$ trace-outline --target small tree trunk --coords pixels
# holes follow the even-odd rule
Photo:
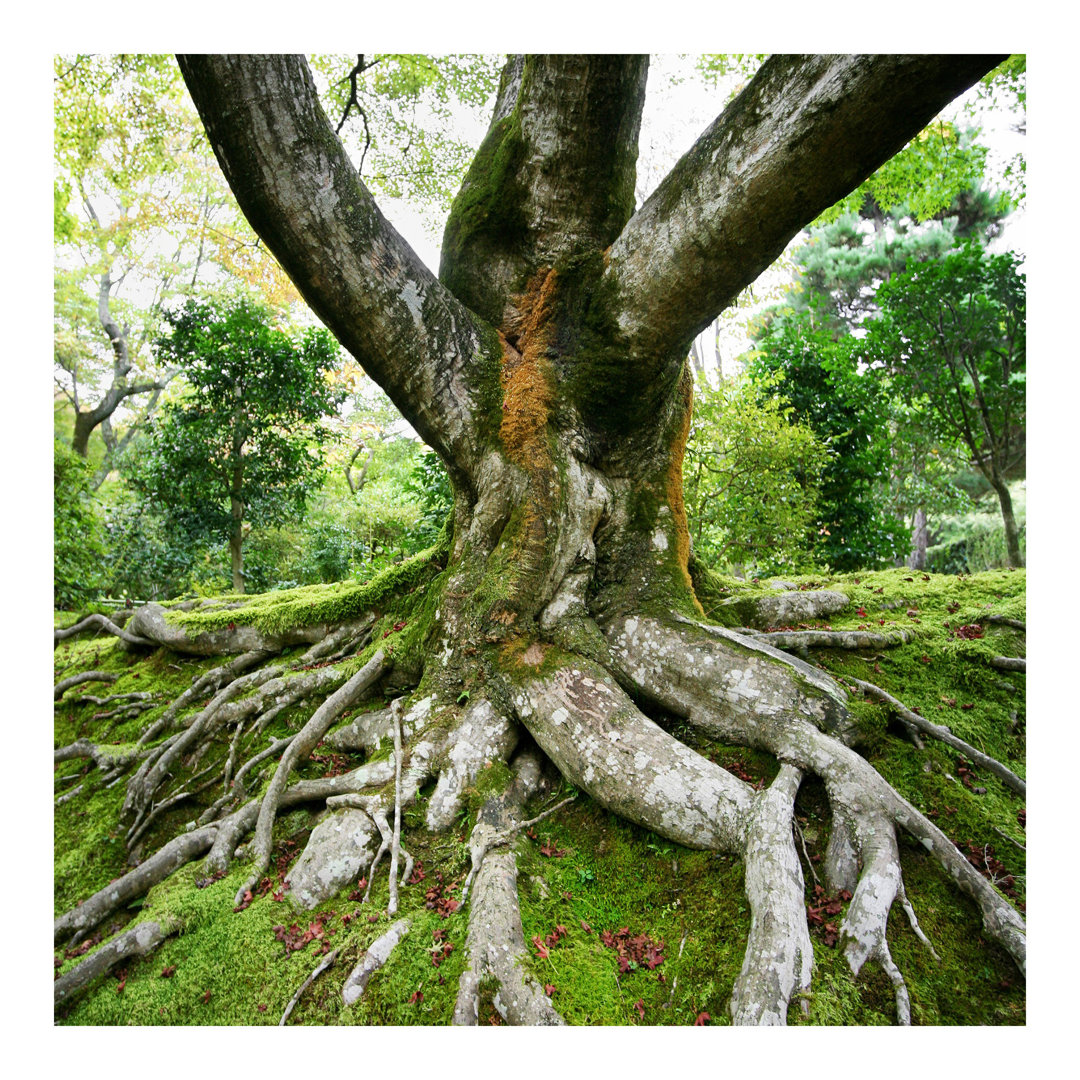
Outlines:
[[[1011,498],[1006,482],[999,477],[992,481],[999,500],[1004,525],[1007,549],[1008,564],[1012,567],[1018,568],[1024,566],[1020,550],[1019,534],[1014,515]]]
[[[923,570],[926,564],[927,548],[927,529],[926,514],[924,508],[918,508],[915,513],[912,534],[912,549],[907,562],[909,569]]]
[[[85,460],[88,456],[88,442],[96,424],[91,412],[77,412],[75,422],[71,445],[73,451]]]

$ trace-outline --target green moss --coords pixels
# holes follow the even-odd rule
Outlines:
[[[449,547],[449,539],[444,527],[444,534],[436,545],[381,572],[368,582],[305,586],[289,590],[242,597],[240,605],[223,607],[219,602],[189,611],[170,610],[166,617],[169,622],[181,626],[190,634],[225,628],[231,624],[252,626],[270,635],[297,626],[324,623],[340,623],[357,617],[388,602],[397,595],[418,589],[438,574]]]

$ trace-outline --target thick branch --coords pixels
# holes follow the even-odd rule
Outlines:
[[[223,171],[249,222],[280,262],[310,306],[390,397],[426,442],[448,462],[468,463],[474,459],[470,407],[463,385],[482,348],[482,329],[468,311],[441,285],[384,217],[358,176],[321,107],[305,59],[294,56],[179,56],[180,67]]]
[[[950,101],[1005,57],[928,55],[882,56],[775,56],[766,61],[748,86],[704,133],[632,219],[612,248],[608,273],[622,294],[620,327],[627,336],[634,365],[657,365],[675,355],[681,363],[688,343],[781,253],[796,232],[849,192],[898,151]]]

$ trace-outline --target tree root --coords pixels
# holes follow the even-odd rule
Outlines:
[[[180,931],[181,925],[179,920],[143,922],[129,929],[88,956],[81,962],[54,982],[54,1007],[59,1007],[121,961],[131,957],[148,955],[170,936]]]
[[[76,940],[121,907],[142,894],[211,847],[217,831],[214,825],[178,836],[130,872],[110,884],[54,921],[54,943],[59,943],[74,935]]]
[[[605,630],[615,668],[628,685],[663,708],[731,744],[753,746],[770,752],[784,765],[821,776],[837,823],[837,841],[830,841],[828,872],[849,882],[858,867],[853,855],[863,864],[842,930],[847,936],[846,956],[855,971],[870,957],[878,961],[893,981],[900,1019],[909,1014],[906,988],[888,953],[884,935],[888,911],[902,887],[893,825],[903,827],[933,855],[959,888],[979,905],[986,933],[1007,950],[1023,973],[1026,965],[1026,930],[1021,917],[936,826],[898,795],[866,761],[817,726],[828,714],[829,703],[820,697],[826,690],[834,706],[839,703],[828,685],[800,685],[788,676],[788,703],[783,703],[776,685],[777,670],[754,661],[754,642],[704,627],[691,631],[686,620],[671,622],[637,617],[613,621]]]
[[[330,952],[298,989],[287,1005],[279,1022],[279,1026],[285,1026],[288,1019],[303,994],[314,982],[317,977],[334,964],[337,958],[339,950],[335,949]]]
[[[532,750],[519,754],[514,764],[514,777],[506,792],[484,804],[470,842],[474,870],[479,866],[469,918],[467,945],[469,965],[460,977],[453,1021],[457,1025],[476,1025],[478,1018],[480,985],[487,977],[498,982],[493,1004],[503,1018],[513,1025],[560,1025],[565,1023],[535,980],[525,974],[521,963],[526,952],[518,902],[516,857],[512,850],[483,855],[496,845],[505,843],[526,823],[518,821],[518,812],[529,796],[539,790],[541,779],[538,755]]]
[[[259,650],[255,650],[240,655],[228,663],[203,674],[194,681],[192,685],[170,704],[161,717],[142,734],[139,740],[139,745],[145,745],[170,726],[183,709],[193,701],[199,700],[208,692],[215,693],[232,682],[241,674],[256,664],[268,658],[273,654]]]
[[[1026,798],[1026,782],[995,759],[983,753],[953,734],[947,726],[935,724],[907,708],[899,701],[875,685],[855,678],[847,677],[846,681],[888,705],[911,726],[959,751],[972,762],[998,777],[1004,785],[1021,796]]]
[[[1001,670],[1013,671],[1026,673],[1026,659],[1001,656],[992,656],[989,661],[992,666]]]
[[[730,1004],[733,1022],[738,1025],[784,1025],[792,996],[809,988],[813,957],[805,910],[805,886],[792,834],[794,802],[801,778],[800,770],[785,764],[768,790],[756,796],[747,829],[745,889],[751,908],[751,927],[741,972],[735,983]]]
[[[343,1002],[347,1006],[354,1004],[362,995],[371,976],[385,964],[397,944],[404,938],[411,928],[410,920],[401,918],[369,946],[363,958],[346,979],[342,991]]]
[[[99,671],[86,671],[64,679],[54,686],[54,701],[58,701],[69,688],[89,682],[101,682],[110,683],[114,682],[119,678],[119,674]]]
[[[76,624],[65,629],[54,629],[54,646],[61,641],[94,627],[104,630],[131,645],[156,648],[157,642],[138,633],[133,633],[118,626],[104,615],[96,613],[88,616]]]
[[[292,740],[283,755],[261,805],[253,843],[254,869],[246,882],[238,891],[234,904],[239,905],[245,893],[257,883],[269,864],[272,828],[280,798],[292,770],[299,761],[308,756],[341,713],[382,676],[388,665],[383,651],[379,650],[358,672],[324,701],[300,732]]]
[[[884,634],[875,632],[855,631],[827,631],[821,630],[760,632],[751,630],[748,635],[757,641],[765,641],[783,650],[801,650],[816,648],[859,650],[898,647],[916,639],[915,631],[901,628],[894,633]]]

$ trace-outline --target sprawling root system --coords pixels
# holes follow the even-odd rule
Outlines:
[[[302,803],[326,809],[289,872],[289,900],[304,909],[366,881],[366,901],[377,874],[390,873],[390,916],[415,864],[402,842],[402,816],[428,784],[426,826],[437,833],[459,822],[466,793],[493,763],[507,763],[505,784],[482,804],[469,841],[472,863],[454,918],[467,918],[467,962],[458,987],[454,1022],[476,1024],[482,987],[504,1021],[517,1024],[562,1024],[550,997],[525,971],[526,947],[518,908],[516,846],[540,795],[550,795],[557,774],[611,811],[685,847],[728,853],[743,859],[751,922],[742,968],[730,993],[730,1016],[739,1024],[785,1024],[789,1011],[812,987],[813,953],[807,921],[806,889],[794,826],[794,801],[805,776],[820,778],[833,818],[823,870],[829,888],[851,894],[840,928],[840,945],[852,973],[875,963],[893,984],[898,1022],[910,1023],[911,1007],[904,975],[891,956],[885,928],[896,901],[928,951],[934,951],[917,921],[918,897],[906,894],[897,834],[913,836],[978,907],[986,936],[1001,945],[1024,972],[1025,924],[1014,908],[935,825],[894,790],[850,745],[854,728],[843,688],[822,670],[762,639],[679,616],[623,615],[597,626],[589,656],[541,643],[514,653],[514,663],[491,675],[484,693],[402,692],[392,654],[369,641],[372,619],[322,628],[305,654],[283,660],[284,642],[216,633],[213,648],[232,657],[201,674],[123,751],[81,739],[56,751],[56,762],[88,758],[109,784],[126,783],[122,827],[132,869],[55,920],[55,944],[75,945],[120,910],[193,860],[204,859],[207,873],[220,875],[241,858],[248,871],[233,901],[239,911],[249,904],[270,864],[274,821],[282,811]],[[57,1008],[113,966],[154,949],[183,925],[139,920],[55,981]],[[646,714],[675,719],[727,744],[768,751],[781,765],[771,785],[755,787],[691,749]],[[364,953],[344,986],[345,1002],[352,1003],[410,929],[409,919],[400,919]],[[101,619],[88,628],[118,634],[133,649],[156,647],[155,628],[169,650],[183,643],[158,612],[148,612],[134,634]],[[163,816],[187,801],[203,808],[195,822],[151,851],[144,846]],[[327,777],[299,779],[296,772],[318,747],[354,764]],[[266,727],[284,710],[296,707],[311,715],[288,737],[267,737]],[[110,676],[89,670],[58,683],[56,697]],[[389,707],[353,712],[359,702],[389,698]],[[58,799],[79,798],[80,786],[58,791]],[[930,738],[934,726],[909,714]]]

